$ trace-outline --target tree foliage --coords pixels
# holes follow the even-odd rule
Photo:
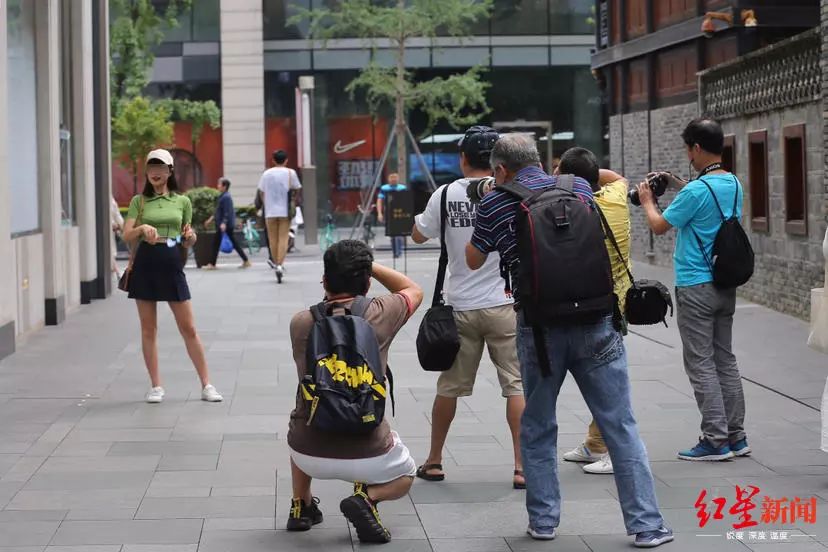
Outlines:
[[[173,126],[169,119],[171,114],[168,108],[157,104],[144,97],[139,96],[131,99],[122,101],[121,108],[113,119],[112,128],[113,139],[112,143],[113,153],[123,167],[132,172],[134,181],[134,186],[137,190],[137,175],[140,162],[147,153],[155,148],[171,143],[173,138]]]
[[[157,102],[162,106],[166,108],[170,111],[173,121],[182,121],[191,123],[192,127],[192,141],[195,148],[206,125],[215,130],[221,126],[221,111],[217,105],[213,100],[201,101],[195,101],[183,99],[164,99]]]
[[[177,17],[180,11],[190,8],[192,0],[170,0],[163,11],[159,11],[151,0],[109,0],[112,17],[110,28],[110,90],[113,118],[117,115],[122,101],[141,95],[148,82],[155,57],[153,51],[163,40],[165,30],[178,27]]]
[[[395,117],[398,169],[405,182],[404,120],[406,111],[417,108],[427,115],[429,130],[442,119],[456,128],[476,121],[489,110],[486,99],[486,91],[489,85],[481,79],[482,67],[475,67],[447,78],[439,77],[425,81],[416,81],[413,73],[405,68],[405,51],[413,38],[433,39],[438,36],[467,37],[474,22],[489,15],[493,0],[349,0],[338,2],[334,8],[320,8],[310,9],[294,6],[296,13],[287,23],[292,25],[308,20],[310,36],[327,44],[329,40],[339,38],[361,38],[375,54],[379,46],[390,47],[395,53],[395,64],[390,67],[376,63],[376,56],[345,89],[353,96],[358,91],[364,92],[371,112],[375,114],[385,105],[393,106],[396,111]]]

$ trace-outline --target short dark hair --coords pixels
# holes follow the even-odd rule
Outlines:
[[[219,179],[219,183],[224,186],[226,190],[229,190],[231,186],[231,182],[228,178],[222,177]]]
[[[593,152],[587,149],[579,147],[573,147],[566,151],[560,158],[559,169],[559,174],[570,174],[588,181],[594,191],[600,190],[599,177],[600,168],[597,158]]]
[[[167,183],[167,188],[170,193],[178,193],[179,189],[175,175],[174,168],[171,166],[167,165],[170,169],[170,174]],[[142,194],[149,199],[155,196],[155,192],[154,188],[149,180],[148,176],[145,175],[145,185]],[[148,161],[146,165],[166,165],[163,161],[153,158]]]
[[[334,244],[325,252],[323,257],[326,291],[332,294],[364,295],[368,290],[372,272],[373,254],[371,250],[364,242],[357,240],[343,240]]]
[[[724,149],[724,132],[719,122],[714,119],[707,117],[701,117],[691,121],[682,133],[682,139],[688,147],[692,147],[697,144],[706,152],[717,155],[721,155]]]
[[[284,150],[280,149],[276,150],[272,153],[272,158],[274,162],[278,164],[282,164],[286,162],[288,158],[287,154]]]

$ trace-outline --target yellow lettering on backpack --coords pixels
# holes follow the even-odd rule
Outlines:
[[[381,395],[385,397],[385,390],[383,385],[376,382],[374,375],[370,368],[365,364],[355,367],[348,366],[346,362],[339,359],[336,354],[318,360],[318,366],[326,368],[329,372],[333,380],[337,382],[345,382],[349,387],[356,388],[365,383],[376,390],[378,386],[382,388]]]

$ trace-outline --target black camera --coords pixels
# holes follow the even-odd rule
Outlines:
[[[470,201],[475,204],[480,203],[485,196],[495,187],[496,183],[495,179],[492,177],[479,178],[469,179],[469,183],[466,190],[467,196]]]
[[[667,175],[662,173],[658,173],[648,177],[646,181],[650,188],[653,194],[656,198],[661,197],[667,190],[669,183],[669,179]],[[631,189],[628,194],[629,201],[636,206],[641,206],[638,189]]]

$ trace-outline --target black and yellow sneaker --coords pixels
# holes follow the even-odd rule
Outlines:
[[[310,530],[312,526],[323,522],[323,516],[321,511],[318,506],[320,500],[314,496],[311,503],[307,504],[300,498],[292,498],[290,513],[286,526],[287,531],[306,531]]]
[[[340,510],[354,527],[361,542],[378,543],[386,543],[391,541],[391,534],[383,525],[376,506],[368,496],[364,484],[356,483],[354,487],[354,494],[342,500],[340,504]]]

